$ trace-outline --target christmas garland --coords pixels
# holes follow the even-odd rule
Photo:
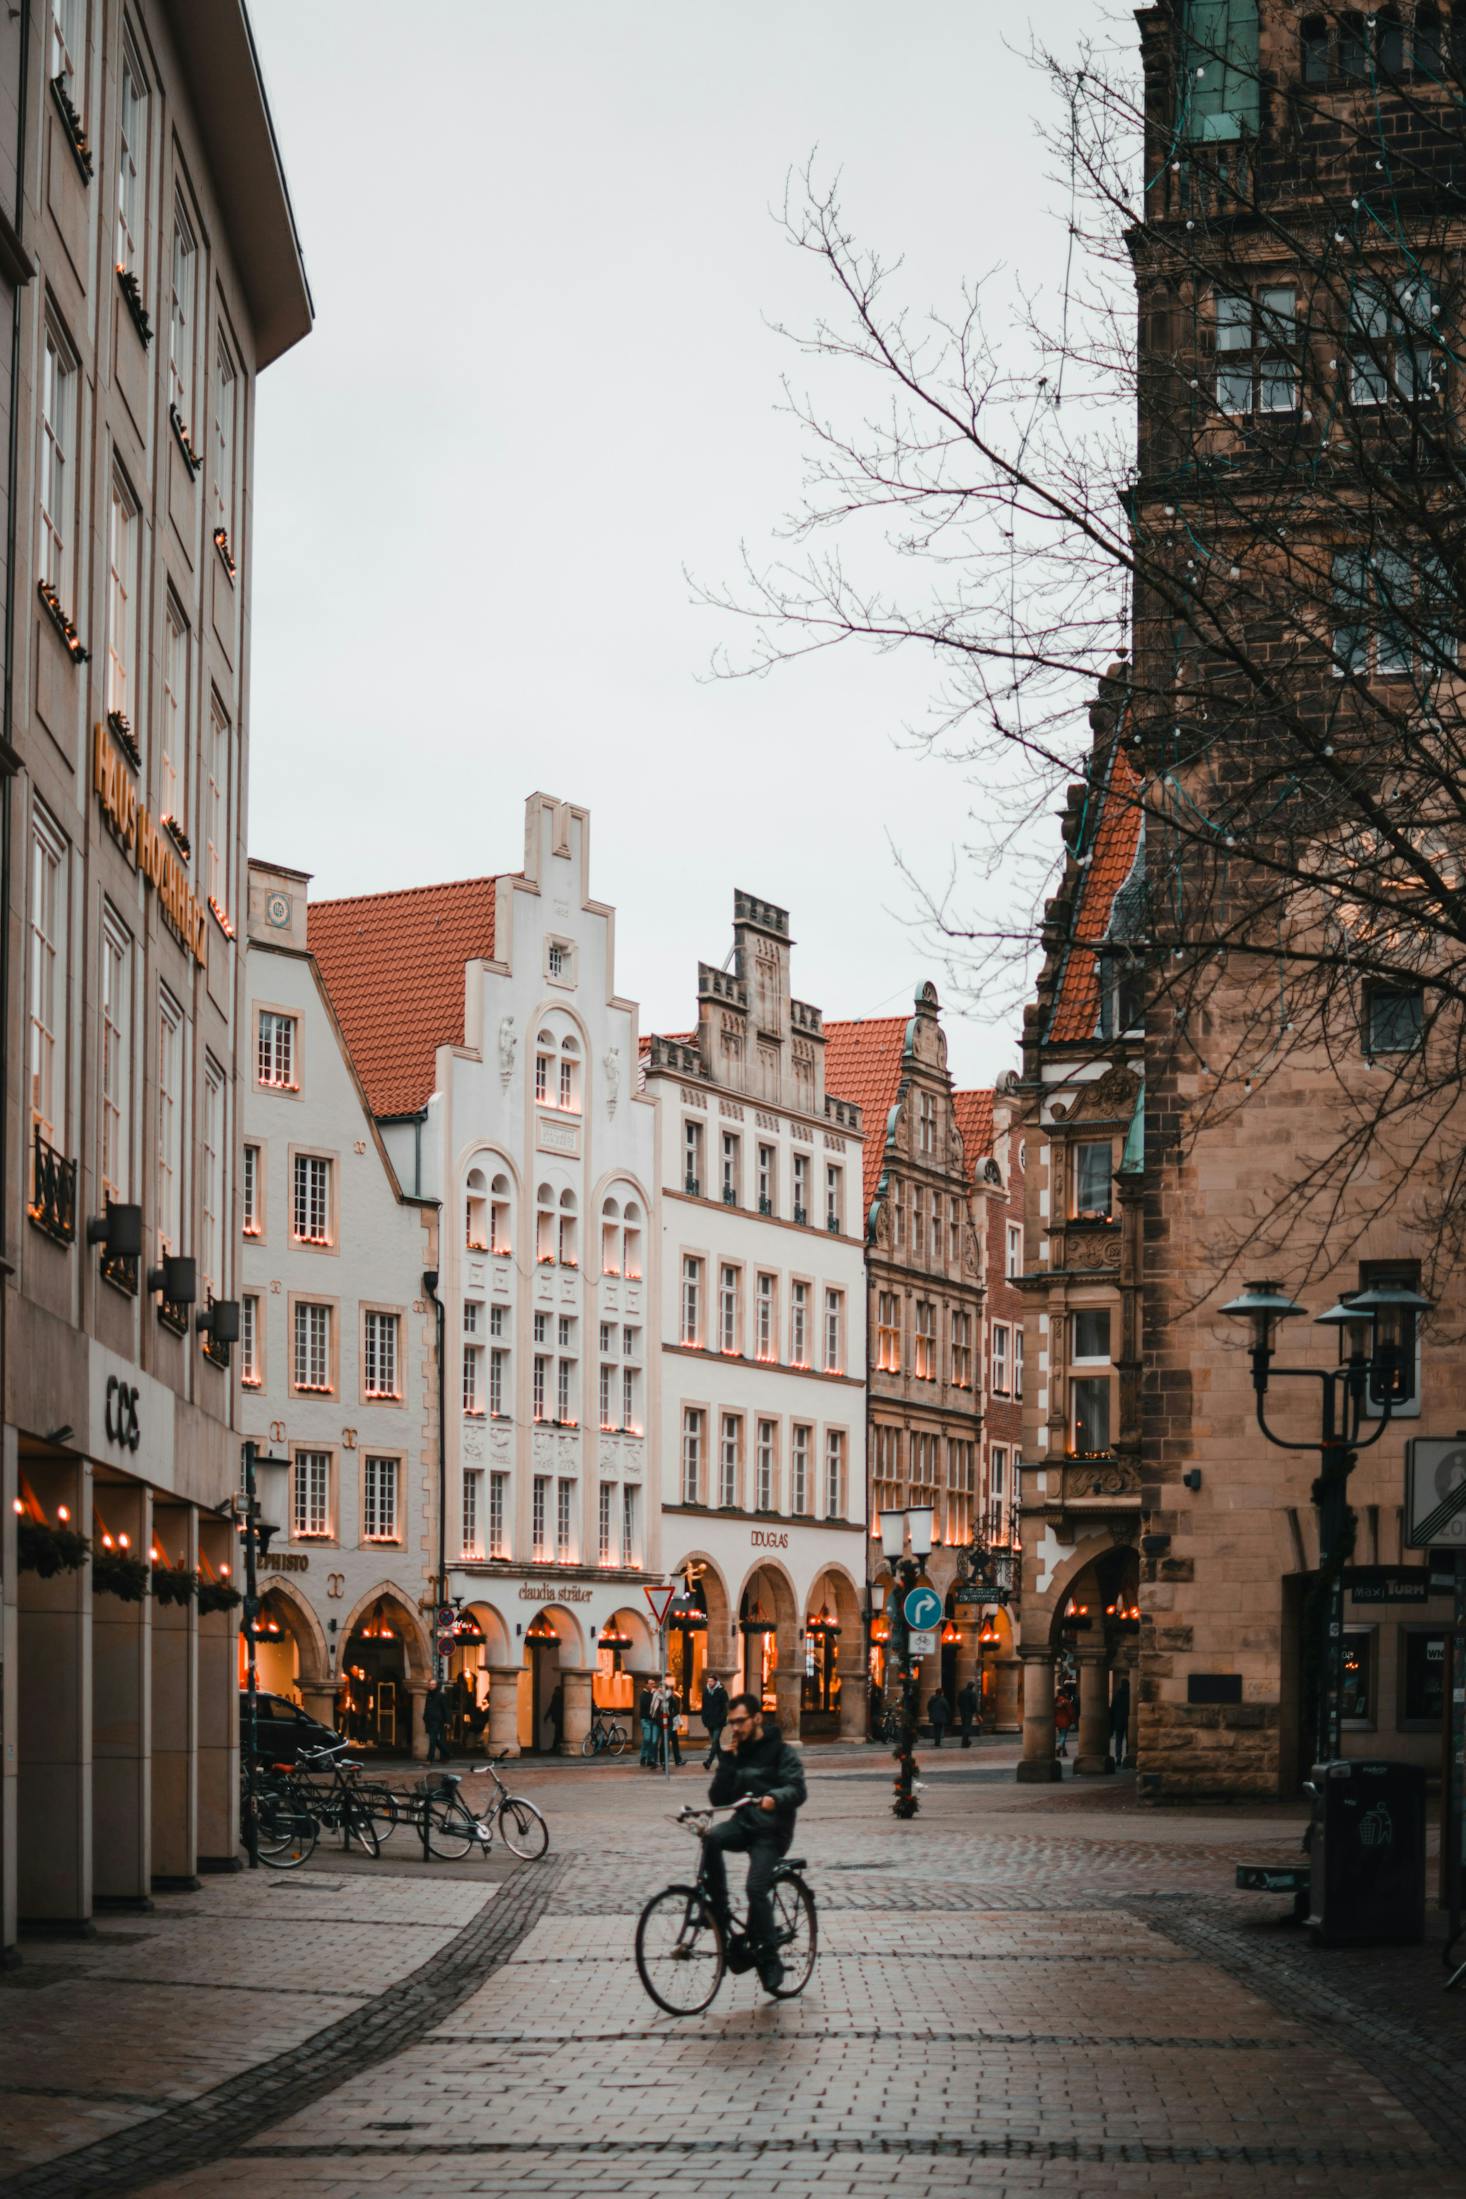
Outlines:
[[[74,1528],[52,1524],[23,1515],[17,1524],[17,1557],[19,1570],[33,1572],[43,1578],[51,1578],[62,1570],[75,1571],[85,1565],[90,1549],[89,1538]]]

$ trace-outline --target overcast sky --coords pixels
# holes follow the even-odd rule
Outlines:
[[[1032,285],[1058,282],[1065,236],[1033,123],[1048,93],[1019,57],[1031,10],[990,0],[757,0],[442,0],[422,15],[395,0],[250,0],[318,313],[315,333],[262,379],[256,441],[251,852],[309,870],[322,897],[519,867],[524,795],[539,788],[591,808],[593,892],[618,910],[618,981],[654,1030],[690,1023],[697,959],[724,959],[735,884],[791,908],[796,992],[834,1017],[902,1013],[923,976],[947,986],[891,847],[923,878],[944,879],[979,791],[901,746],[931,693],[930,664],[835,652],[751,683],[709,680],[710,654],[740,634],[690,597],[684,566],[713,583],[736,577],[742,542],[758,557],[799,490],[800,438],[778,409],[780,372],[809,373],[767,322],[808,323],[826,302],[814,267],[784,244],[769,213],[812,149],[843,173],[846,210],[862,236],[908,257],[907,292],[920,306],[951,301],[964,279],[1006,264]],[[1016,1059],[1013,1027],[950,1022],[958,1080],[983,1083]],[[1048,41],[1096,21],[1096,0],[1034,0]]]

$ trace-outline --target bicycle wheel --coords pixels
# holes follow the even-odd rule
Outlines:
[[[314,1851],[320,1828],[313,1815],[279,1796],[261,1797],[257,1823],[257,1851],[261,1862],[271,1868],[292,1869],[304,1863]]]
[[[358,1797],[368,1808],[380,1845],[385,1843],[405,1820],[399,1810],[397,1799],[389,1788],[360,1788]]]
[[[784,1972],[782,1983],[773,1990],[773,1997],[790,1998],[801,1992],[808,1981],[816,1960],[818,1935],[816,1907],[811,1891],[800,1878],[792,1874],[782,1874],[775,1879],[772,1896],[776,1927],[776,1947]]]
[[[619,1755],[629,1746],[629,1735],[626,1730],[614,1724],[607,1730],[606,1745],[609,1753],[614,1757]]]
[[[497,1825],[502,1838],[512,1853],[524,1859],[533,1860],[543,1856],[549,1845],[548,1827],[544,1818],[535,1806],[522,1798],[506,1796],[498,1806]]]
[[[709,2007],[722,1981],[726,1964],[726,1950],[721,1926],[697,1888],[675,1885],[652,1897],[643,1910],[636,1926],[635,1953],[637,1970],[645,1990],[659,2007],[673,2016],[691,2016]]]
[[[433,1802],[428,1804],[428,1844],[432,1854],[442,1860],[460,1860],[468,1854],[477,1835],[475,1822],[462,1804],[456,1799],[450,1802]]]
[[[349,1841],[355,1841],[365,1853],[374,1858],[379,1857],[381,1844],[369,1803],[357,1793],[343,1798],[341,1817],[344,1846]]]
[[[583,1739],[582,1746],[582,1755],[588,1758],[594,1756],[597,1752],[598,1745],[596,1735],[596,1731],[593,1726]]]

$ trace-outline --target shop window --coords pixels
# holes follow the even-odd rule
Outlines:
[[[1441,1630],[1407,1627],[1401,1630],[1401,1725],[1403,1730],[1439,1732],[1441,1726],[1445,1697],[1446,1635]]]

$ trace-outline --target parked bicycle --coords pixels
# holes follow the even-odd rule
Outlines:
[[[618,1757],[629,1744],[629,1733],[614,1719],[597,1710],[593,1714],[591,1727],[582,1744],[582,1755],[589,1757],[604,1752]]]
[[[705,1839],[714,1818],[727,1810],[688,1806],[673,1821],[693,1832],[699,1840],[699,1867],[695,1884],[673,1884],[649,1899],[637,1923],[635,1946],[637,1969],[644,1988],[661,2009],[674,2016],[690,2016],[704,2011],[715,1997],[727,1969],[739,1974],[754,1966],[757,1952],[748,1935],[746,1916],[731,1910],[726,1931],[714,1908],[707,1883]],[[776,1928],[773,1949],[783,1966],[783,1976],[772,1997],[793,1998],[804,1989],[814,1968],[819,1938],[814,1894],[804,1879],[805,1858],[785,1857],[775,1867],[771,1896]],[[746,1797],[730,1809],[749,1806]]]
[[[309,1859],[322,1830],[340,1831],[343,1849],[356,1845],[372,1858],[379,1855],[384,1821],[390,1833],[392,1802],[388,1789],[362,1783],[360,1763],[338,1749],[302,1750],[297,1765],[256,1774],[256,1799],[259,1859],[273,1868],[293,1868]]]
[[[510,1852],[528,1861],[542,1858],[549,1845],[548,1825],[539,1809],[527,1799],[509,1794],[492,1761],[472,1768],[473,1775],[488,1774],[496,1791],[482,1812],[476,1814],[459,1792],[465,1774],[439,1773],[413,1796],[397,1796],[398,1812],[411,1811],[411,1819],[421,1830],[425,1818],[427,1846],[441,1860],[462,1860],[476,1842],[487,1855],[496,1832]]]

